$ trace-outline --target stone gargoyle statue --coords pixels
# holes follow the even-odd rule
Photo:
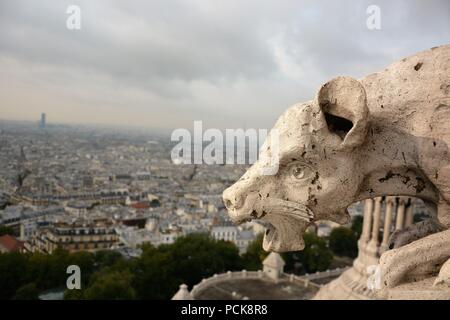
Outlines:
[[[449,273],[450,241],[450,45],[444,45],[411,56],[389,66],[384,70],[357,80],[350,77],[338,77],[327,82],[320,88],[314,100],[296,104],[288,109],[278,120],[260,150],[260,157],[236,183],[224,191],[223,198],[232,221],[239,223],[253,219],[261,219],[268,224],[263,244],[264,250],[281,252],[304,249],[303,233],[311,223],[318,220],[329,220],[342,224],[348,223],[350,219],[347,208],[357,201],[378,196],[401,195],[421,198],[429,210],[430,218],[393,234],[390,240],[390,249],[381,255],[380,262],[383,288],[392,288],[406,281],[414,281],[427,274],[442,272]],[[272,152],[278,152],[279,167],[275,175],[261,174],[264,164],[260,158],[274,157]],[[276,151],[270,145],[277,134],[278,147]],[[449,275],[440,275],[440,279],[445,279],[450,287]],[[442,267],[447,260],[447,268]]]

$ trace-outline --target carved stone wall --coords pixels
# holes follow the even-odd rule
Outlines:
[[[354,260],[352,268],[346,271],[338,278],[321,288],[314,299],[318,300],[323,299],[343,300],[350,299],[355,300],[378,299],[383,298],[378,295],[377,291],[370,288],[371,284],[376,289],[379,260],[382,253],[389,249],[389,241],[390,237],[394,231],[403,229],[414,223],[414,206],[418,203],[417,199],[408,197],[378,197],[373,199],[368,199],[364,201],[364,213],[362,233],[358,243],[358,257]],[[410,291],[407,297],[408,292],[397,289],[391,291],[391,295],[385,298],[413,299],[415,293],[415,298],[435,298],[444,297],[439,291],[433,295],[429,292],[414,293]],[[368,280],[370,276],[373,280]]]

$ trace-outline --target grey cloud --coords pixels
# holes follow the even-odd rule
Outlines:
[[[268,0],[234,1],[179,0],[175,1],[65,0],[2,0],[0,4],[0,61],[8,65],[9,80],[5,73],[0,75],[0,82],[10,85],[10,91],[0,89],[0,101],[12,101],[11,106],[0,109],[0,116],[12,117],[17,114],[12,108],[22,108],[21,114],[26,114],[25,102],[12,94],[29,86],[31,92],[39,92],[39,96],[29,108],[35,112],[44,108],[65,108],[63,101],[67,99],[71,108],[76,106],[91,113],[76,119],[60,117],[60,121],[82,121],[89,118],[102,117],[95,110],[121,112],[121,117],[129,115],[129,121],[169,127],[192,124],[193,120],[205,120],[213,126],[270,126],[279,114],[292,103],[311,98],[320,84],[332,77],[343,74],[358,77],[375,71],[400,58],[431,47],[450,42],[450,2],[443,0],[421,1],[417,0],[311,1],[272,1]],[[66,7],[71,4],[80,5],[82,12],[82,28],[79,32],[66,30]],[[382,30],[371,31],[366,28],[366,9],[371,3],[381,7]],[[57,92],[60,96],[51,107],[52,97],[42,98],[47,92]]]
[[[308,1],[307,7],[314,7],[314,18],[306,23],[299,22],[286,33],[285,48],[291,48],[292,53],[299,64],[307,57],[308,61],[323,78],[341,74],[346,74],[356,76],[362,76],[369,72],[373,72],[389,63],[418,51],[424,50],[440,44],[449,43],[450,35],[447,30],[450,30],[450,1],[362,1],[358,2],[347,0],[342,1],[324,1],[316,2]],[[366,8],[373,3],[381,8],[381,30],[369,30],[366,26]]]
[[[223,78],[232,80],[238,77],[260,77],[273,71],[274,65],[270,53],[264,45],[264,41],[250,29],[245,29],[245,24],[234,18],[231,11],[224,24],[205,13],[186,6],[185,1],[178,1],[170,6],[155,2],[127,1],[125,8],[123,1],[94,2],[90,1],[78,1],[82,11],[82,30],[74,32],[65,29],[65,10],[70,2],[64,1],[43,1],[38,3],[29,1],[12,1],[2,7],[0,36],[2,40],[0,50],[6,54],[18,55],[25,59],[45,63],[70,64],[77,67],[88,68],[117,77],[139,81],[158,79],[181,79],[185,81],[196,79],[218,80]],[[121,10],[129,7],[135,10]],[[7,17],[18,17],[13,20]]]

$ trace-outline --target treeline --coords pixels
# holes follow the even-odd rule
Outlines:
[[[262,268],[262,262],[269,253],[262,251],[262,234],[250,244],[246,253],[240,256],[238,249],[233,243],[215,240],[205,234],[192,234],[177,239],[173,244],[156,247],[148,244],[142,246],[143,253],[139,258],[125,259],[120,253],[113,251],[83,252],[69,253],[63,250],[56,250],[53,254],[31,253],[8,253],[0,254],[0,299],[37,299],[40,292],[56,288],[66,288],[66,281],[69,276],[66,272],[68,265],[78,265],[81,270],[81,290],[65,290],[64,299],[170,299],[178,289],[180,284],[184,283],[191,287],[216,273],[241,270],[258,270]],[[286,262],[285,271],[300,274],[307,272],[311,273],[328,269],[333,259],[334,254],[353,257],[357,255],[356,241],[358,237],[358,222],[354,222],[351,229],[342,227],[334,229],[328,239],[321,238],[312,233],[305,233],[305,250],[281,254]]]
[[[51,254],[33,253],[0,253],[0,299],[37,299],[40,292],[55,288],[65,288],[67,279],[70,275],[66,273],[68,265],[78,265],[81,270],[81,290],[66,290],[65,299],[169,299],[178,289],[179,284],[184,283],[191,285],[200,282],[202,278],[211,276],[215,273],[225,272],[229,270],[241,270],[244,266],[244,261],[234,244],[223,241],[217,241],[204,234],[192,234],[178,239],[172,245],[162,245],[157,248],[149,244],[142,246],[143,252],[140,257],[127,260],[120,253],[113,251],[100,251],[92,253],[86,251],[73,253],[58,249]]]

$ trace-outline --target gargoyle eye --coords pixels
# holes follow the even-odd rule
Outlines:
[[[292,176],[296,179],[303,179],[309,177],[312,171],[311,172],[310,168],[304,165],[300,164],[297,163],[297,164],[292,165],[290,171]]]
[[[292,174],[294,178],[299,179],[300,179],[304,178],[305,174],[305,173],[302,167],[298,166],[295,166],[292,170]]]

